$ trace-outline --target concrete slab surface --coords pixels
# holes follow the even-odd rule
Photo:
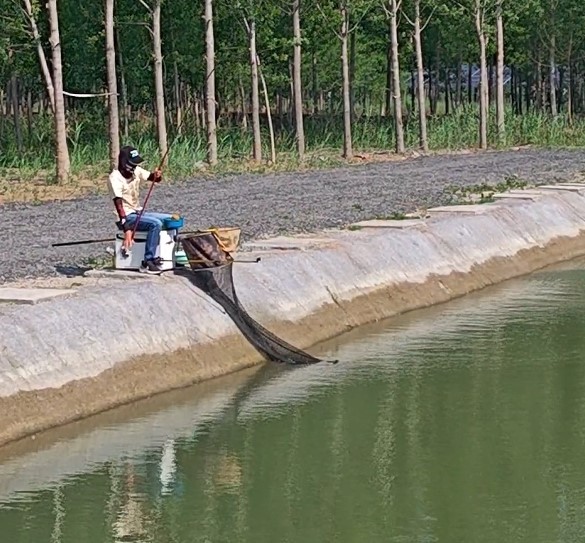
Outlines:
[[[490,204],[462,204],[460,205],[452,205],[442,206],[430,208],[428,210],[429,213],[455,213],[476,214],[485,213],[491,209]]]
[[[31,305],[46,300],[65,295],[70,295],[76,292],[76,290],[70,289],[33,288],[25,288],[3,287],[0,290],[0,303],[27,304]]]
[[[247,250],[305,250],[315,248],[321,248],[325,246],[329,246],[333,244],[332,239],[313,237],[294,237],[280,236],[274,238],[263,240],[256,240],[256,241],[243,244]]]
[[[545,189],[541,190],[538,188],[532,188],[528,189],[513,189],[503,194],[517,195],[524,196],[540,196],[547,195],[551,194],[551,189]],[[585,190],[585,185],[582,185],[580,189],[576,186],[574,191],[570,192],[581,192],[581,190]]]
[[[139,271],[119,269],[109,268],[102,268],[100,269],[92,269],[85,272],[84,277],[100,278],[119,279],[127,280],[138,279],[147,279],[160,276],[151,274],[141,273]]]
[[[351,225],[355,227],[370,228],[405,228],[424,225],[423,219],[386,220],[375,219],[373,220],[368,220],[355,223]]]
[[[542,194],[529,193],[528,191],[520,191],[517,193],[511,193],[513,192],[505,193],[497,193],[493,195],[493,198],[497,200],[506,200],[504,199],[512,200],[516,199],[517,200],[530,200],[534,201],[538,199]]]
[[[502,194],[513,194],[528,195],[532,195],[541,196],[546,194],[550,194],[550,192],[548,191],[540,190],[537,188],[530,188],[528,189],[513,189]],[[496,194],[500,194],[502,193],[498,193]]]
[[[541,185],[537,188],[544,190],[568,191],[573,192],[578,192],[585,189],[585,187],[581,186],[577,186],[565,184],[557,184],[553,185]]]

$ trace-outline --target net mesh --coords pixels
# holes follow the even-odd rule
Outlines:
[[[239,242],[239,229],[214,229],[204,232],[180,235],[180,242],[188,258],[192,273],[186,274],[190,281],[208,295],[223,308],[246,338],[263,356],[272,361],[298,365],[314,364],[323,361],[284,341],[269,331],[251,317],[242,305],[236,293],[232,274],[233,259],[228,249],[234,252]]]

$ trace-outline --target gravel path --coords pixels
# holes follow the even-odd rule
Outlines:
[[[149,210],[179,212],[186,217],[186,228],[206,228],[213,224],[224,226],[236,225],[242,228],[243,240],[288,233],[311,232],[398,212],[411,212],[419,205],[439,205],[448,201],[444,190],[447,185],[468,185],[486,182],[494,184],[511,175],[537,183],[558,181],[585,170],[585,150],[547,150],[526,149],[518,151],[485,153],[466,155],[425,157],[398,162],[379,163],[313,172],[231,176],[219,179],[199,179],[156,187],[149,203]],[[82,265],[87,258],[103,256],[108,243],[60,248],[50,248],[51,243],[76,240],[113,237],[115,233],[113,207],[108,196],[92,196],[75,200],[40,204],[11,204],[0,207],[4,230],[0,237],[5,253],[0,262],[0,284],[17,279],[57,276],[76,266]]]

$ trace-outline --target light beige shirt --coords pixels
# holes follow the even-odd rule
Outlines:
[[[112,198],[118,197],[122,199],[123,203],[123,208],[126,214],[136,213],[140,212],[139,199],[140,182],[148,179],[150,172],[138,166],[135,170],[132,178],[127,179],[116,169],[111,172],[108,181],[110,194]]]

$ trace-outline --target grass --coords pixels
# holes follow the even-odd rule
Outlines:
[[[102,255],[104,256],[97,257],[83,258],[81,261],[81,266],[90,268],[95,269],[102,269],[114,267],[114,257],[111,255]]]
[[[38,115],[30,132],[24,131],[24,148],[18,151],[8,119],[0,136],[0,202],[19,201],[39,202],[54,199],[70,198],[89,193],[103,193],[106,189],[106,179],[108,171],[108,145],[104,119],[96,114],[87,113],[69,117],[69,143],[72,175],[70,181],[61,185],[55,182],[51,118]],[[259,173],[330,168],[349,164],[341,156],[343,129],[341,118],[335,116],[307,117],[305,121],[307,152],[304,161],[300,162],[296,153],[294,131],[284,120],[277,126],[276,136],[277,162],[273,164],[266,160],[257,164],[251,160],[252,137],[250,131],[221,119],[218,131],[218,165],[210,169],[205,163],[206,143],[204,134],[185,124],[185,133],[176,140],[171,150],[165,176],[168,180],[179,180],[199,175],[214,176],[238,173]],[[585,119],[578,119],[571,125],[564,116],[553,119],[541,114],[514,115],[507,112],[507,141],[498,144],[493,118],[489,127],[490,148],[503,148],[522,145],[563,148],[585,146]],[[428,127],[429,149],[435,152],[451,152],[477,148],[477,108],[460,108],[449,116],[429,118]],[[391,118],[375,117],[357,117],[353,126],[354,163],[397,159],[402,158],[389,151],[394,145],[394,126]],[[137,146],[152,166],[160,158],[151,118],[141,118],[131,123],[129,139],[123,141]],[[416,118],[405,121],[405,142],[408,150],[416,150],[418,145],[418,128]],[[270,157],[268,130],[263,126],[263,156]],[[484,189],[506,190],[512,186],[496,187]],[[472,192],[486,192],[480,187],[474,187]]]
[[[459,205],[470,204],[481,204],[493,202],[495,194],[509,191],[515,189],[523,189],[529,186],[529,182],[516,176],[508,176],[503,181],[495,184],[484,183],[465,186],[449,186],[444,190],[450,197],[450,203]]]

